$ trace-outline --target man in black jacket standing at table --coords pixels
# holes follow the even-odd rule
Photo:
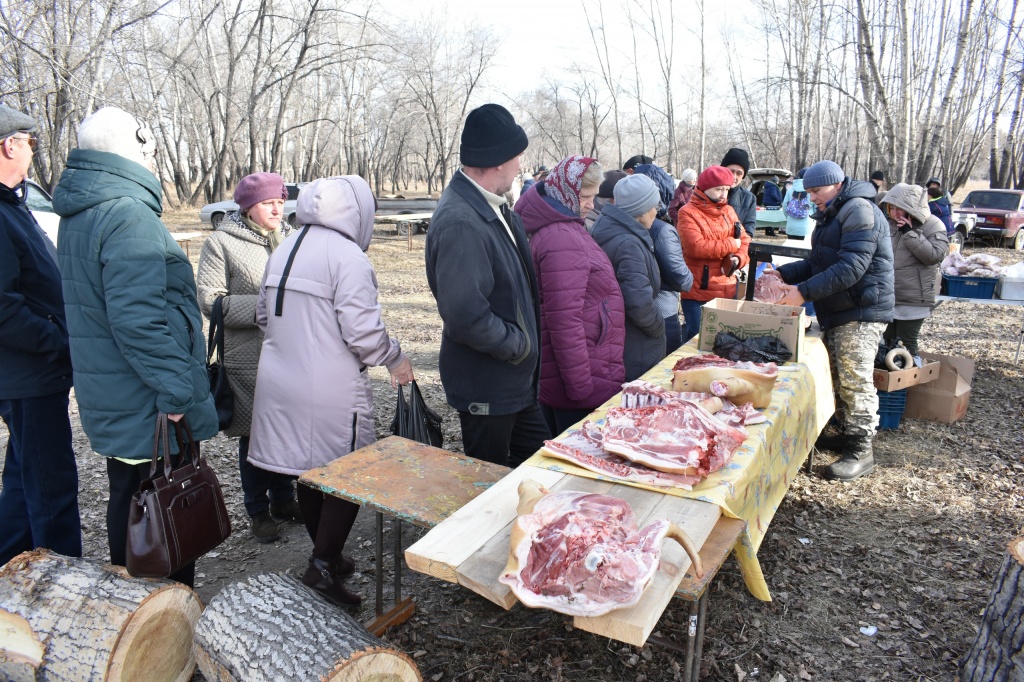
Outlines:
[[[756,198],[751,192],[742,186],[743,181],[749,172],[750,164],[748,151],[740,148],[730,148],[724,156],[720,165],[731,171],[734,177],[733,185],[728,194],[728,205],[732,207],[736,213],[746,232],[753,238],[755,234],[756,224]]]
[[[459,412],[465,455],[514,468],[535,452],[551,435],[539,406],[539,305],[536,279],[525,231],[518,216],[509,207],[504,196],[520,169],[520,156],[529,143],[525,132],[506,109],[496,104],[485,104],[469,113],[462,133],[460,151],[462,166],[443,193],[432,218],[425,253],[427,279],[444,324],[438,367],[449,404]]]

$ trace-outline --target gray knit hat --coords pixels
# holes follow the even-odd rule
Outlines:
[[[657,185],[648,176],[640,174],[633,174],[621,179],[615,184],[613,192],[615,205],[632,217],[637,217],[646,213],[651,209],[659,205],[660,201],[660,195]]]
[[[35,120],[28,115],[4,105],[0,105],[0,139],[4,139],[17,132],[35,132],[37,128]]]
[[[823,160],[814,164],[807,169],[803,178],[804,189],[814,189],[820,187],[842,183],[845,179],[845,174],[842,168],[835,162],[828,160]]]

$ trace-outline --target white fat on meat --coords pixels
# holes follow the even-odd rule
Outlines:
[[[679,371],[713,367],[718,367],[752,371],[767,375],[778,375],[778,367],[776,363],[759,363],[747,361],[732,361],[713,354],[699,354],[694,356],[682,357],[673,367],[673,371]]]

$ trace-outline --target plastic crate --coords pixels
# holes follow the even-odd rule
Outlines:
[[[879,422],[878,430],[894,430],[898,428],[905,410],[907,389],[901,389],[901,390],[889,392],[877,391],[879,401],[878,414],[880,419]]]
[[[1009,300],[1024,300],[1024,278],[1007,278],[1005,277],[1000,279],[996,289],[996,294],[1000,299]]]
[[[947,295],[958,298],[993,299],[998,278],[987,278],[943,275],[943,279],[946,284]]]

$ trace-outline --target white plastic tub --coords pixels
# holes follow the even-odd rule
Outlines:
[[[998,298],[1006,300],[1024,300],[1024,278],[1000,278],[996,288],[996,294]]]

